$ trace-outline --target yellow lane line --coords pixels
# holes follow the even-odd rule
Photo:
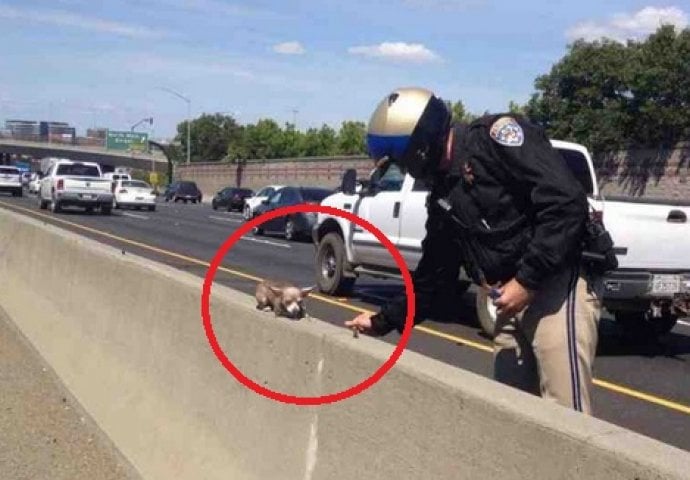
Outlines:
[[[211,265],[207,262],[116,235],[49,215],[33,210],[0,201],[0,205],[16,210],[23,211],[27,213],[98,235],[109,238],[163,255],[179,259],[194,264],[206,267]],[[592,382],[601,388],[689,415],[690,415],[690,406],[686,405],[596,378]],[[494,349],[489,345],[472,341],[458,336],[438,331],[418,324],[415,329],[427,334],[456,343],[462,344],[481,351],[492,353]],[[332,305],[359,313],[374,313],[373,311],[347,303],[343,303],[342,299],[336,299],[322,295],[316,294],[311,297]],[[261,278],[233,269],[222,267],[217,268],[226,273],[253,281],[261,281]]]
[[[625,395],[660,406],[685,414],[690,415],[690,406],[684,405],[680,403],[665,399],[661,397],[632,389],[610,382],[595,378],[593,381],[594,384],[600,387],[620,394]]]

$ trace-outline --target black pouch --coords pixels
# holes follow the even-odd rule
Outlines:
[[[614,242],[602,222],[591,217],[590,216],[585,225],[585,230],[582,248],[582,261],[587,270],[596,275],[602,275],[613,270],[617,269],[619,264],[614,249]]]

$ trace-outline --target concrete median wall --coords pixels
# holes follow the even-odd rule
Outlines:
[[[200,315],[201,279],[0,209],[0,304],[73,393],[145,479],[449,479],[671,479],[690,478],[690,461],[687,453],[508,388],[476,375],[407,351],[388,375],[360,396],[322,407],[300,407],[271,401],[242,387],[219,363],[205,338]],[[292,395],[330,394],[358,383],[384,363],[393,347],[369,337],[353,338],[346,330],[315,320],[292,322],[255,311],[251,298],[215,284],[211,306],[217,338],[229,358],[257,383]]]

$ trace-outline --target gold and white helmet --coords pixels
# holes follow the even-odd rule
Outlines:
[[[377,162],[385,157],[399,165],[402,170],[408,172],[415,178],[423,178],[433,173],[443,153],[452,118],[452,114],[444,102],[427,89],[415,87],[397,89],[389,94],[378,104],[369,121],[367,132],[367,146],[369,155]]]

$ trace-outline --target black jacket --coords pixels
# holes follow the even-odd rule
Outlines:
[[[552,146],[542,129],[521,117],[509,114],[484,116],[468,125],[454,126],[452,162],[449,172],[433,180],[427,210],[426,234],[422,243],[423,253],[413,279],[415,290],[415,325],[435,313],[457,281],[461,265],[477,284],[485,279],[489,284],[515,279],[528,289],[537,290],[550,275],[579,261],[588,207],[586,194],[562,158]],[[381,335],[395,328],[401,333],[404,328],[407,301],[403,296],[388,303],[372,320],[374,331]],[[454,220],[436,203],[440,197],[448,200]]]

